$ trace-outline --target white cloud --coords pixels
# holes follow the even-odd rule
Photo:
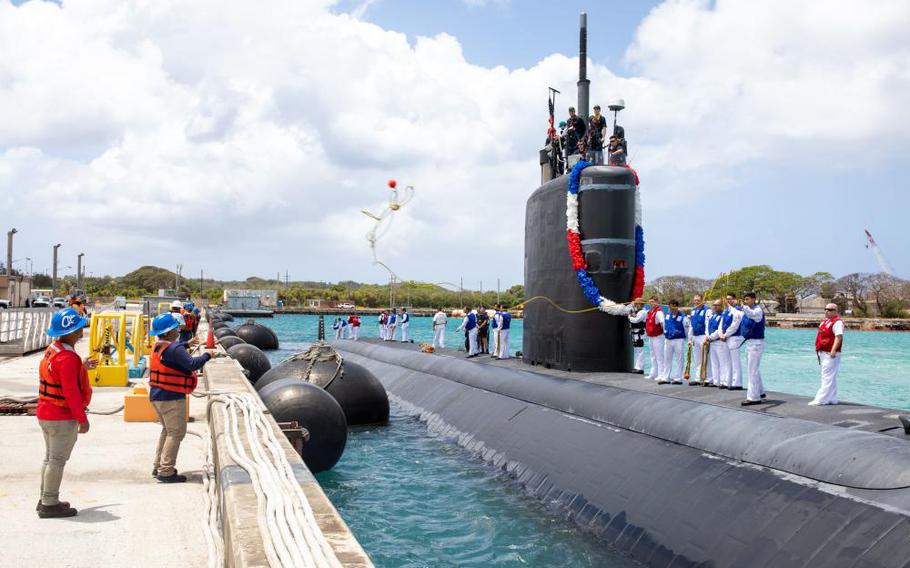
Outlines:
[[[575,61],[553,54],[529,69],[484,68],[465,61],[458,39],[444,34],[412,40],[349,15],[329,13],[333,1],[276,0],[267,5],[206,0],[161,2],[105,0],[67,2],[63,8],[35,1],[16,8],[0,0],[0,204],[22,231],[44,232],[47,242],[79,239],[98,270],[118,273],[146,263],[196,263],[224,276],[267,274],[288,266],[299,278],[382,279],[383,271],[371,266],[362,208],[376,208],[384,197],[384,180],[394,176],[415,184],[418,195],[380,246],[401,276],[432,280],[502,276],[507,283],[521,280],[525,199],[538,183],[537,150],[545,132],[544,99],[549,84],[563,91],[562,108],[574,100]],[[905,37],[910,11],[903,2],[876,2],[876,10],[846,2],[700,2],[679,0],[660,5],[645,19],[625,57],[635,76],[621,77],[600,64],[589,65],[594,102],[624,95],[632,156],[647,186],[646,221],[655,222],[662,210],[699,197],[737,189],[736,167],[757,159],[823,161],[856,143],[874,159],[905,151],[910,52]],[[77,231],[88,221],[104,239]],[[77,207],[47,207],[48,203],[78,203]]]

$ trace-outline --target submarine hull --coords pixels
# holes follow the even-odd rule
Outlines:
[[[830,568],[844,566],[902,566],[910,556],[910,443],[888,436],[619,388],[524,371],[364,342],[336,345],[346,359],[364,366],[383,382],[393,402],[427,423],[432,431],[460,445],[515,479],[524,489],[616,549],[649,566],[805,566]]]
[[[569,176],[562,176],[541,186],[528,199],[526,211],[525,244],[525,295],[527,299],[539,297],[546,298],[527,302],[524,313],[523,360],[530,364],[575,371],[628,371],[632,369],[632,348],[628,318],[598,312],[568,313],[593,307],[583,294],[573,269],[566,240],[566,197]],[[635,229],[637,188],[634,173],[627,167],[591,166],[582,170],[578,195],[581,242],[588,273],[597,285],[602,296],[619,303],[630,301],[635,277]]]

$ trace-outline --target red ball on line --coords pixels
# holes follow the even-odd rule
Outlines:
[[[388,186],[393,189],[396,188],[397,184],[396,180],[392,179],[388,181]]]

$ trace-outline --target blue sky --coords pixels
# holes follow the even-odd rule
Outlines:
[[[0,208],[3,224],[18,227],[15,258],[31,256],[38,271],[50,266],[50,247],[61,241],[66,259],[83,250],[92,273],[123,274],[143,264],[184,265],[186,272],[232,278],[289,272],[292,279],[383,281],[364,236],[372,223],[360,211],[382,209],[388,177],[417,185],[416,199],[399,213],[378,254],[403,278],[427,281],[522,282],[524,202],[539,181],[537,150],[545,131],[546,86],[560,87],[559,115],[575,100],[578,13],[588,11],[592,103],[622,95],[628,104],[622,118],[642,185],[648,278],[677,273],[708,277],[758,262],[805,274],[825,270],[836,275],[879,270],[874,257],[865,247],[863,228],[870,229],[899,276],[910,276],[905,157],[910,151],[910,38],[910,3],[880,0],[873,11],[846,0],[734,0],[600,1],[595,3],[526,1],[270,0],[269,9],[215,0],[176,0],[166,3],[96,0],[62,4],[0,0],[0,78],[0,153]],[[193,247],[175,227],[162,228],[160,220],[195,210]]]

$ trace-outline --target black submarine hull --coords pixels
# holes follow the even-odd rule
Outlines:
[[[345,358],[371,370],[385,386],[393,401],[428,423],[428,427],[473,452],[514,478],[525,490],[563,512],[578,525],[647,566],[701,566],[906,566],[910,557],[910,443],[887,436],[612,387],[364,342],[335,342]]]
[[[628,318],[597,312],[569,313],[594,307],[583,294],[574,271],[566,240],[566,197],[569,175],[546,182],[529,197],[526,208],[524,281],[526,298],[542,298],[527,302],[524,313],[523,360],[530,364],[575,371],[632,371],[632,348]],[[635,246],[636,192],[635,174],[628,167],[590,166],[582,171],[578,194],[582,252],[587,263],[587,271],[607,299],[621,303],[631,301],[635,274]]]

